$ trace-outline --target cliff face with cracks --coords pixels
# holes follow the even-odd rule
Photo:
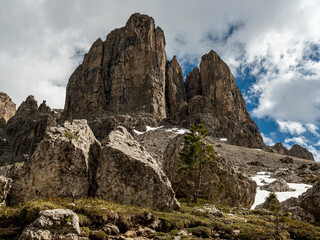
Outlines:
[[[63,114],[64,119],[84,118],[91,115],[117,113],[128,113],[132,114],[139,113],[147,113],[152,115],[158,119],[162,119],[166,118],[165,93],[165,77],[166,65],[165,42],[164,33],[159,27],[155,28],[154,20],[146,15],[133,14],[127,22],[125,27],[112,31],[103,42],[100,38],[93,44],[89,52],[85,56],[83,62],[75,71],[70,78],[67,88],[65,107]]]
[[[213,51],[203,56],[200,66],[200,71],[196,68],[189,74],[184,83],[182,70],[175,56],[169,63],[166,58],[164,33],[159,27],[155,27],[154,19],[146,15],[134,14],[129,19],[124,27],[112,31],[107,37],[105,41],[98,39],[84,57],[83,63],[79,66],[71,76],[68,82],[65,106],[62,116],[64,120],[70,120],[78,118],[86,118],[97,138],[101,140],[109,134],[119,123],[130,129],[149,125],[158,125],[165,120],[173,124],[187,126],[191,123],[203,123],[209,131],[210,135],[228,138],[230,143],[249,147],[264,147],[263,140],[256,125],[247,112],[243,98],[226,63]]]

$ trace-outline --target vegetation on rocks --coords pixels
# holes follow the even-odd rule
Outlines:
[[[180,162],[178,169],[178,171],[188,184],[188,189],[191,189],[185,194],[196,203],[200,193],[201,185],[205,183],[202,182],[202,177],[204,169],[207,165],[211,164],[215,159],[213,147],[212,145],[207,145],[205,142],[205,138],[208,134],[208,132],[201,123],[197,126],[191,123],[189,130],[190,132],[187,133],[184,138],[184,145],[183,149],[179,152]],[[184,190],[187,191],[187,189]]]
[[[178,212],[158,212],[147,209],[129,205],[121,205],[97,199],[88,198],[90,199],[80,199],[73,202],[69,199],[55,199],[26,202],[16,207],[4,207],[0,209],[0,239],[18,239],[23,229],[37,218],[39,211],[52,209],[63,208],[69,209],[75,212],[79,217],[81,235],[90,239],[107,239],[111,237],[104,231],[107,224],[116,225],[121,233],[111,238],[118,239],[122,236],[135,234],[146,239],[173,239],[173,237],[178,236],[182,239],[275,239],[319,239],[320,235],[320,227],[306,223],[293,220],[288,217],[282,222],[281,232],[277,234],[274,220],[272,212],[259,210],[252,211],[247,209],[235,208],[229,208],[221,206],[218,209],[215,204],[201,199],[196,203],[180,199],[182,209]]]

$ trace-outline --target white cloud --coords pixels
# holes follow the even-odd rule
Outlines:
[[[266,136],[265,134],[261,133],[261,135],[265,144],[268,146],[272,146],[275,145],[274,140],[273,142],[272,138]]]
[[[255,116],[314,123],[320,116],[319,78],[320,64],[310,60],[303,60],[304,53],[308,53],[309,43],[319,43],[320,32],[314,30],[316,22],[320,22],[320,1],[276,1],[248,0],[240,1],[230,0],[222,1],[214,0],[192,1],[178,0],[174,1],[164,0],[109,1],[61,0],[52,1],[48,0],[37,1],[33,0],[6,0],[1,4],[0,13],[0,75],[1,90],[6,92],[19,104],[29,94],[34,94],[38,100],[47,99],[50,106],[63,107],[64,97],[63,89],[70,75],[83,56],[76,54],[77,50],[87,50],[97,37],[104,38],[113,29],[123,26],[130,15],[135,12],[145,13],[154,17],[156,24],[164,29],[166,37],[166,50],[169,59],[176,54],[182,65],[187,63],[198,64],[202,55],[212,49],[216,50],[229,65],[235,75],[241,74],[242,69],[249,66],[253,74],[258,77],[258,81],[252,87],[251,97],[255,96],[259,102],[254,112]],[[315,75],[307,76],[305,72],[311,72]]]
[[[314,124],[308,123],[310,124],[305,124],[305,125],[308,130],[309,131],[315,135],[315,136],[319,137],[320,135],[318,132],[319,129],[316,124]]]
[[[297,134],[299,135],[305,132],[306,132],[306,130],[302,123],[297,122],[287,121],[282,121],[278,120],[277,123],[279,126],[279,130],[282,132],[286,133],[290,133],[292,135]]]
[[[308,140],[304,137],[295,137],[291,138],[286,138],[284,142],[286,144],[294,143],[291,145],[295,144],[298,144],[304,147],[306,147],[308,144]]]

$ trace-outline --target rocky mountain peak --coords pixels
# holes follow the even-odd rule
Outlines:
[[[104,42],[99,39],[93,44],[90,50],[86,55],[83,62],[75,71],[70,78],[67,88],[67,93],[65,107],[63,114],[63,119],[84,118],[88,118],[88,116],[107,115],[111,113],[129,113],[134,115],[141,112],[150,114],[160,120],[166,118],[165,93],[165,74],[166,66],[165,41],[163,31],[159,28],[155,28],[154,20],[146,15],[135,14],[130,17],[125,27],[113,31],[109,34]]]
[[[2,118],[6,122],[12,117],[15,115],[16,111],[16,106],[12,101],[10,97],[5,93],[4,92],[0,92],[0,121]]]
[[[170,62],[166,59],[164,34],[160,27],[156,28],[153,18],[146,15],[136,13],[131,16],[124,27],[114,30],[107,36],[105,42],[100,39],[95,41],[89,51],[85,56],[83,62],[70,77],[67,89],[65,107],[61,119],[87,118],[96,136],[101,140],[111,131],[114,124],[110,122],[114,118],[127,127],[137,128],[134,122],[129,123],[126,119],[137,118],[140,126],[150,124],[158,125],[164,121],[187,127],[192,123],[202,123],[208,128],[211,135],[219,137],[227,137],[232,144],[253,147],[264,147],[258,128],[250,117],[246,109],[244,100],[236,84],[233,76],[227,64],[213,50],[203,56],[200,65],[200,70],[196,68],[188,74],[184,84],[183,72],[175,55]],[[100,129],[106,129],[106,124],[110,129],[102,133]]]
[[[313,154],[306,149],[301,146],[297,144],[294,144],[291,148],[290,150],[289,150],[283,146],[281,142],[277,143],[271,147],[279,154],[286,155],[299,158],[315,161],[314,160]]]
[[[33,95],[29,95],[26,99],[26,100],[22,102],[17,111],[17,115],[18,115],[34,114],[38,112],[38,106],[37,102],[34,97]]]

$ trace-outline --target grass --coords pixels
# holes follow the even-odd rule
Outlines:
[[[71,141],[73,138],[76,142],[78,140],[78,136],[77,136],[70,131],[68,130],[66,131],[65,132],[65,137],[66,137]]]
[[[66,208],[78,213],[82,235],[87,236],[91,239],[107,239],[106,233],[102,231],[102,227],[109,222],[115,224],[119,227],[121,234],[138,226],[148,226],[154,219],[158,219],[160,222],[156,228],[158,239],[170,239],[183,229],[192,235],[191,239],[200,239],[213,238],[216,236],[227,239],[320,239],[320,227],[306,223],[293,220],[288,217],[282,225],[282,230],[279,236],[275,236],[275,223],[271,214],[267,212],[253,211],[246,209],[229,208],[219,205],[219,209],[223,212],[224,217],[218,217],[208,213],[199,211],[195,211],[195,209],[204,209],[204,206],[209,207],[213,207],[214,203],[202,200],[197,203],[191,203],[181,199],[181,211],[177,212],[158,212],[147,209],[129,205],[122,205],[97,199],[89,198],[77,200],[73,202],[69,199],[52,199],[27,202],[15,207],[6,207],[0,208],[0,228],[4,228],[21,229],[7,236],[0,236],[0,239],[17,239],[21,233],[24,227],[31,223],[37,218],[39,211],[47,209]],[[151,213],[153,217],[146,219],[146,213]]]

